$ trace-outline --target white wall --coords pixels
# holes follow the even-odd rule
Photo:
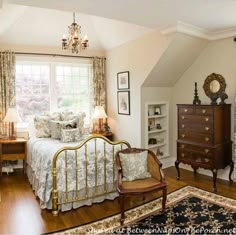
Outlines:
[[[107,60],[107,102],[109,121],[112,130],[115,134],[115,139],[124,139],[130,142],[132,146],[139,147],[141,146],[141,86],[144,81],[167,47],[172,37],[166,38],[158,32],[154,32],[136,40],[120,46],[120,47],[115,48],[108,51],[106,56]],[[131,115],[118,115],[117,106],[117,72],[130,71],[130,88],[131,98],[130,102],[131,106]]]
[[[175,85],[173,89],[171,108],[172,112],[171,117],[172,122],[170,135],[173,136],[171,146],[171,154],[174,162],[176,158],[176,150],[177,128],[177,111],[176,104],[191,104],[193,100],[194,94],[194,82],[198,82],[198,91],[199,97],[203,104],[210,104],[210,100],[205,94],[203,89],[203,85],[205,80],[207,76],[214,72],[221,74],[225,78],[227,86],[226,91],[229,97],[225,102],[234,105],[234,101],[236,86],[236,44],[232,38],[227,39],[215,41],[210,42],[200,55],[195,61],[192,65],[183,75]],[[219,170],[218,177],[228,179],[229,168],[223,170]],[[233,141],[234,126],[233,117],[234,113],[232,108],[231,128],[232,136]],[[207,174],[212,175],[210,171],[200,170]],[[180,167],[184,165],[180,165]]]

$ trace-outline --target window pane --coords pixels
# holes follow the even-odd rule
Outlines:
[[[17,63],[16,68],[16,104],[19,115],[23,122],[27,122],[29,117],[37,114],[41,114],[50,110],[49,75],[49,65],[39,65],[25,64]]]
[[[89,84],[89,65],[77,65],[79,66],[72,65],[70,66],[66,65],[56,65],[56,83],[57,105],[58,109],[66,109],[71,110],[75,112],[86,112],[86,121],[88,122],[90,118],[90,107]]]

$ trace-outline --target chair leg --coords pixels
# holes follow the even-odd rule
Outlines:
[[[164,213],[166,204],[167,194],[167,188],[166,187],[161,191],[163,192],[162,205],[162,213]]]
[[[119,195],[120,208],[121,212],[120,224],[123,225],[124,223],[125,218],[124,209],[124,196],[123,195]]]

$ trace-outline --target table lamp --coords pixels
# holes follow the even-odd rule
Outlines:
[[[9,122],[9,137],[10,139],[14,139],[16,138],[15,131],[14,123],[17,122],[17,112],[16,108],[9,108],[7,111],[6,115],[3,121],[5,122]]]
[[[97,119],[98,121],[98,130],[97,128],[96,132],[101,133],[103,132],[102,128],[103,124],[103,119],[108,117],[107,116],[107,115],[105,111],[103,106],[95,106],[95,110],[94,112],[93,119]]]

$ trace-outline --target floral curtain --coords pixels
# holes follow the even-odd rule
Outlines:
[[[93,78],[92,86],[93,92],[92,90],[93,96],[93,107],[98,106],[103,106],[105,109],[106,105],[106,90],[105,71],[105,58],[94,57],[93,59],[92,57],[92,80]]]
[[[3,120],[9,107],[14,107],[15,105],[15,55],[13,52],[7,51],[3,51],[5,52],[0,52],[0,104],[0,136],[4,136],[8,135],[9,131],[9,127],[8,123],[3,122]]]

